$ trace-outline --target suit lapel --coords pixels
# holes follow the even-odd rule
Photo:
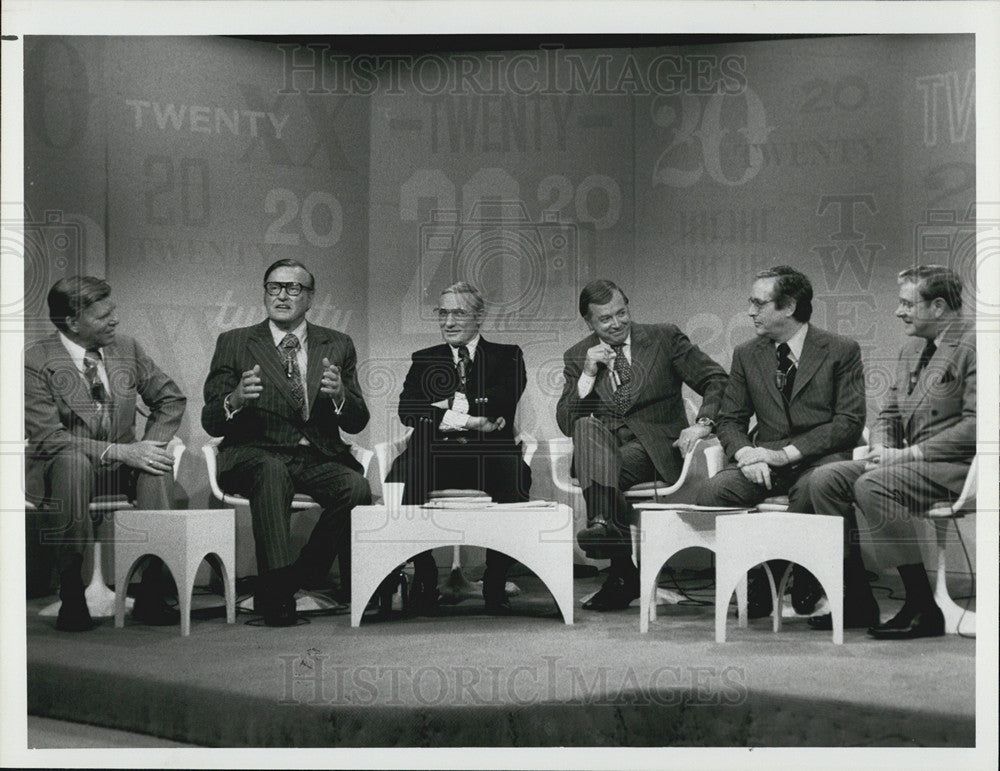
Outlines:
[[[827,356],[827,342],[816,331],[814,327],[810,326],[807,332],[797,370],[790,401],[795,399],[796,395],[800,392],[816,373],[820,366]]]
[[[248,347],[255,361],[260,364],[262,379],[266,380],[280,392],[293,409],[297,409],[280,356],[271,336],[267,321],[264,321],[253,331],[248,341]]]
[[[637,402],[639,394],[651,382],[651,372],[655,369],[658,347],[653,339],[644,326],[632,324],[631,333],[631,363],[633,374],[632,386],[630,392],[628,408]]]
[[[65,402],[68,408],[75,412],[88,427],[93,435],[99,430],[99,414],[84,377],[57,336],[46,341],[46,366],[49,372],[49,381],[54,393]],[[109,372],[109,381],[113,383]]]
[[[904,397],[903,408],[907,425],[911,421],[921,404],[927,397],[933,384],[939,383],[955,356],[957,347],[966,328],[966,325],[955,323],[942,336],[941,342],[916,383],[912,393]],[[907,388],[917,369],[923,346],[919,346],[908,356],[906,364]]]
[[[784,411],[784,399],[776,384],[777,360],[774,345],[768,338],[758,338],[754,352],[754,366],[756,370],[756,378],[762,384],[765,391],[776,403]]]
[[[128,401],[124,397],[130,386],[134,386],[130,372],[131,368],[131,361],[126,361],[117,345],[113,344],[103,349],[102,354],[110,387],[110,395],[113,402],[111,428],[112,436],[117,436],[120,427],[134,421],[134,413],[129,415]]]
[[[319,392],[323,369],[323,357],[329,358],[332,362],[332,342],[327,333],[320,328],[307,323],[307,354],[306,397],[311,415],[313,405]]]

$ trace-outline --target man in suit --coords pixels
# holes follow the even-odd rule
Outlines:
[[[81,572],[84,546],[93,539],[88,505],[95,496],[122,493],[135,498],[140,509],[170,509],[169,486],[173,457],[164,449],[180,424],[187,400],[174,382],[158,368],[135,340],[117,333],[118,319],[108,283],[98,278],[74,276],[58,280],[47,295],[50,317],[58,332],[25,350],[25,429],[28,439],[25,488],[29,501],[43,503],[43,516],[54,519],[56,526],[42,536],[54,536],[56,562],[60,578],[60,608],[56,625],[62,631],[88,631],[94,626],[86,604]],[[160,559],[153,558],[146,567],[132,616],[143,623],[159,625],[179,623],[179,612],[166,606],[163,597],[167,583]],[[150,411],[141,441],[135,435],[136,402],[139,396]]]
[[[437,316],[444,343],[414,352],[400,397],[398,415],[403,424],[414,428],[406,448],[393,465],[388,480],[405,483],[403,504],[423,504],[432,489],[462,488],[483,490],[497,503],[528,501],[532,474],[514,437],[514,419],[518,402],[527,384],[524,358],[520,346],[492,343],[479,334],[486,305],[477,288],[460,281],[442,291]],[[505,590],[506,572],[514,559],[487,548],[483,590],[487,614],[502,615],[512,611]],[[430,550],[415,557],[413,605],[418,612],[434,612],[438,599],[436,565]]]
[[[679,477],[683,454],[711,433],[727,378],[724,370],[700,350],[673,324],[649,325],[632,323],[628,300],[623,291],[611,281],[600,279],[588,283],[580,294],[579,311],[592,333],[564,353],[564,387],[556,409],[559,429],[574,440],[574,471],[580,482],[587,507],[588,527],[577,534],[578,544],[593,559],[610,558],[609,574],[601,589],[583,606],[589,610],[610,611],[624,608],[639,595],[638,570],[632,560],[629,528],[633,509],[622,492],[633,485],[658,478],[669,484]],[[704,398],[695,425],[689,427],[681,391],[685,383]]]
[[[321,582],[338,554],[342,589],[346,589],[350,574],[349,513],[354,506],[370,503],[370,488],[340,431],[359,433],[366,425],[370,416],[356,378],[356,354],[352,340],[345,334],[306,322],[315,287],[313,275],[298,261],[284,258],[272,264],[264,273],[264,302],[267,318],[259,324],[226,332],[219,337],[204,390],[203,426],[210,435],[223,437],[219,452],[219,478],[222,488],[248,496],[250,504],[259,576],[254,591],[255,608],[270,627],[296,624],[294,593],[301,587]],[[325,508],[297,559],[290,554],[290,505],[296,490],[310,495]]]
[[[962,282],[948,267],[922,264],[899,273],[899,302],[895,314],[903,323],[904,334],[913,339],[900,352],[894,381],[879,414],[871,448],[864,460],[832,464],[816,471],[808,485],[812,503],[818,513],[838,514],[850,520],[856,503],[866,518],[875,543],[898,570],[904,584],[905,604],[895,616],[881,625],[876,614],[868,633],[877,639],[906,639],[944,634],[944,623],[923,565],[914,519],[936,502],[958,497],[976,451],[976,351],[974,323],[962,317]],[[851,617],[851,595],[845,591],[845,617]]]
[[[730,465],[706,482],[699,493],[699,504],[752,507],[768,496],[788,494],[791,512],[812,512],[806,483],[816,467],[849,457],[863,430],[865,417],[864,379],[859,345],[855,341],[825,331],[810,324],[813,291],[807,276],[788,266],[779,266],[756,274],[748,303],[756,338],[735,348],[729,381],[719,414],[717,433]],[[798,612],[810,612],[820,596],[817,582],[806,570],[797,568],[793,573],[793,605]],[[762,570],[750,572],[749,617],[764,617],[771,612],[771,596]],[[772,566],[777,579],[788,564],[777,560]],[[755,414],[757,422],[755,437],[750,436],[749,420]],[[850,549],[852,564],[861,562],[856,548]]]

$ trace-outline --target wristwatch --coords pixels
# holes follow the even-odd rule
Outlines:
[[[706,427],[710,429],[713,429],[716,423],[711,419],[707,417],[702,417],[697,419],[696,424],[697,425]]]

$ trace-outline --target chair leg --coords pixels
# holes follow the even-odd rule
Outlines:
[[[947,586],[946,543],[948,524],[949,520],[935,522],[937,546],[937,571],[934,595],[935,601],[944,616],[946,634],[959,634],[975,636],[975,611],[966,611],[951,598]]]

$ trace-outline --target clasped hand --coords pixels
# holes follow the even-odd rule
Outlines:
[[[864,458],[865,464],[865,470],[869,471],[878,467],[892,465],[904,462],[908,460],[907,450],[887,447],[883,445],[873,445]]]
[[[144,472],[157,476],[162,475],[172,470],[174,461],[172,454],[165,449],[167,441],[140,440],[129,444],[112,444],[107,453],[107,459],[114,461],[118,461]]]
[[[588,349],[584,364],[583,371],[590,376],[595,377],[598,373],[600,365],[613,369],[613,364],[616,357],[614,350],[607,343],[600,343]]]
[[[757,484],[764,485],[768,490],[772,489],[771,478],[771,469],[785,466],[790,462],[786,453],[781,450],[773,450],[761,447],[748,446],[737,451],[735,457],[739,469],[748,480]]]
[[[466,428],[486,433],[497,431],[505,427],[506,423],[504,418],[500,416],[495,421],[491,421],[488,417],[482,416],[469,416]]]

